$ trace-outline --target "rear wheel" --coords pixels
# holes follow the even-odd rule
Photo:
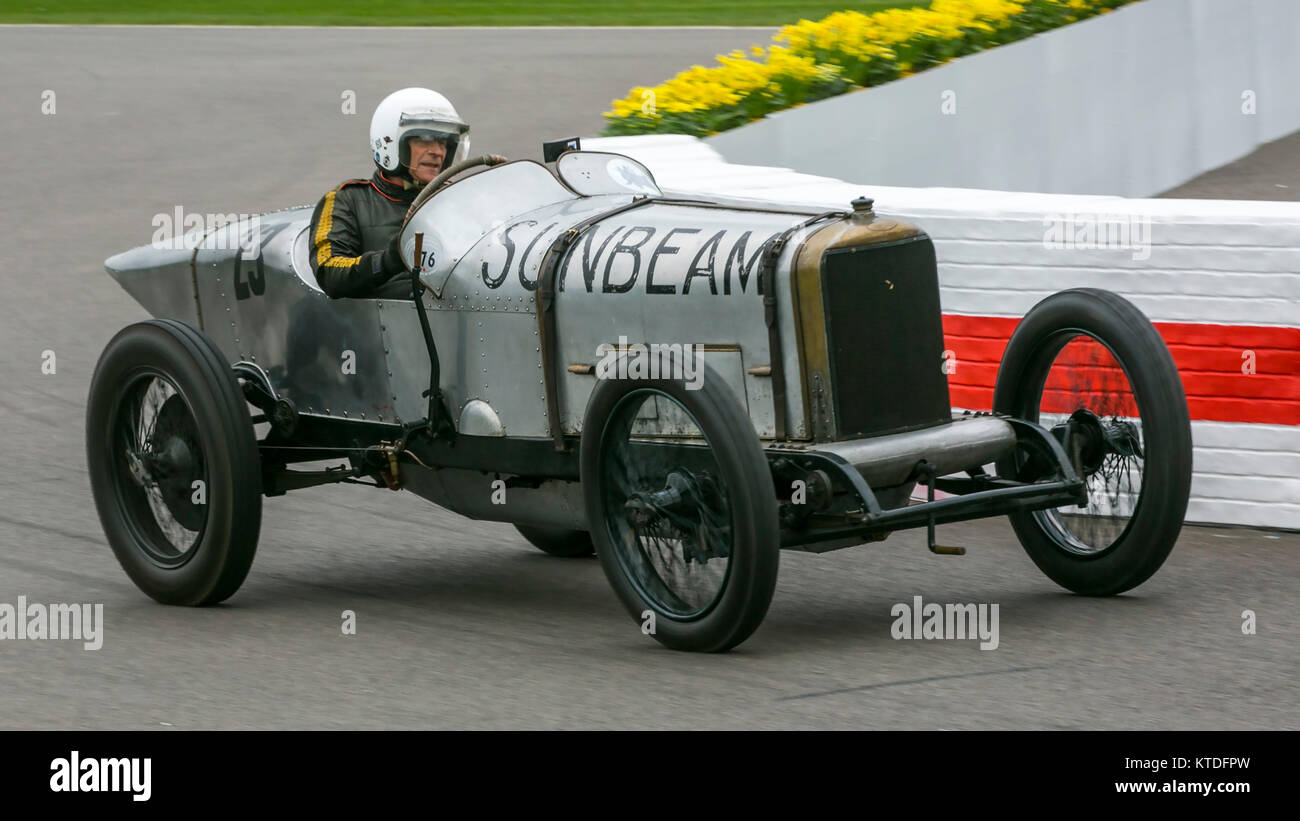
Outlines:
[[[1032,560],[1054,581],[1073,592],[1089,595],[1114,595],[1140,585],[1162,565],[1175,543],[1187,508],[1191,477],[1191,436],[1187,403],[1175,364],[1159,333],[1135,306],[1113,293],[1089,288],[1056,293],[1033,308],[1015,330],[998,372],[993,409],[1044,426],[1060,440],[1087,488],[1087,504],[1010,515],[1012,526]],[[999,474],[1030,480],[1038,477],[1023,475],[1033,461],[1016,456],[998,465]]]
[[[607,578],[631,616],[658,641],[674,650],[725,651],[743,642],[761,623],[773,595],[779,562],[779,528],[776,499],[767,463],[748,416],[716,375],[707,369],[701,390],[689,390],[678,380],[602,381],[594,391],[586,412],[581,448],[582,480],[593,540]]]
[[[251,568],[260,529],[261,505],[260,459],[247,406],[225,358],[204,334],[173,320],[151,320],[123,328],[109,343],[96,366],[87,406],[87,459],[92,491],[104,531],[121,566],[140,589],[159,602],[186,606],[218,603],[235,593]]]
[[[589,556],[595,551],[589,532],[556,527],[524,525],[515,525],[516,528],[531,544],[549,555],[566,558],[573,558]]]

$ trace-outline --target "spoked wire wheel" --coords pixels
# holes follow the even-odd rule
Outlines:
[[[260,457],[246,403],[229,364],[211,339],[193,327],[174,320],[151,320],[126,327],[107,344],[92,377],[86,412],[86,456],[91,487],[105,535],[124,571],[143,592],[164,604],[212,605],[233,595],[245,579],[254,558],[260,528],[262,489]]]
[[[776,497],[770,470],[751,421],[730,390],[707,366],[698,390],[690,390],[680,379],[601,380],[590,398],[584,418],[580,458],[585,507],[593,543],[608,580],[630,615],[659,642],[673,649],[713,652],[729,650],[742,642],[761,624],[774,591],[779,562],[780,536]]]
[[[114,414],[111,454],[117,479],[115,486],[126,521],[142,551],[161,567],[175,568],[191,558],[207,522],[207,468],[192,411],[172,381],[153,369],[143,369],[127,379]]]
[[[1043,426],[1060,441],[1087,493],[1083,504],[1011,514],[1010,521],[1027,553],[1050,578],[1072,591],[1089,595],[1113,595],[1140,585],[1159,568],[1175,544],[1186,511],[1191,482],[1191,433],[1186,399],[1174,361],[1155,327],[1135,306],[1111,292],[1077,288],[1050,296],[1035,306],[1015,329],[998,371],[993,410]],[[998,475],[1025,481],[1049,480],[1053,471],[1020,453],[998,463]]]
[[[1062,548],[1082,554],[1093,554],[1113,548],[1128,529],[1143,494],[1145,454],[1142,442],[1142,419],[1130,378],[1108,346],[1085,332],[1066,330],[1048,345],[1061,345],[1047,371],[1036,415],[1028,419],[1047,427],[1062,444],[1086,487],[1087,503],[1082,506],[1067,506],[1033,513],[1044,527],[1053,529]]]
[[[605,428],[601,489],[603,518],[618,561],[637,589],[658,611],[683,619],[696,619],[710,610],[726,584],[734,534],[731,523],[733,512],[716,458],[704,446],[687,444],[704,438],[694,417],[666,394],[647,389],[627,394],[617,405]],[[658,420],[670,418],[681,438],[658,439],[645,436]]]

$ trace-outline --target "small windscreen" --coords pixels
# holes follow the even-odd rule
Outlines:
[[[572,151],[562,155],[557,162],[556,173],[561,180],[576,192],[584,196],[607,194],[642,194],[657,196],[662,194],[651,173],[642,163],[622,155],[604,152]]]

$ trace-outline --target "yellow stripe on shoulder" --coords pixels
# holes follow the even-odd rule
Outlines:
[[[336,190],[327,193],[314,239],[314,244],[316,248],[316,261],[318,267],[343,268],[351,267],[360,261],[360,257],[339,257],[333,255],[331,244],[327,238],[332,227],[332,222]]]
[[[326,195],[313,243],[317,252],[317,266],[324,265],[331,254],[330,245],[328,241],[328,234],[332,227],[332,221],[335,196],[335,191],[331,190]]]

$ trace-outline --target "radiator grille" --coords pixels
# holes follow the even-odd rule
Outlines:
[[[822,260],[822,288],[837,439],[859,438],[928,427],[950,421],[951,413],[943,355],[943,334],[935,256],[932,242],[925,235],[891,244],[826,251]]]

